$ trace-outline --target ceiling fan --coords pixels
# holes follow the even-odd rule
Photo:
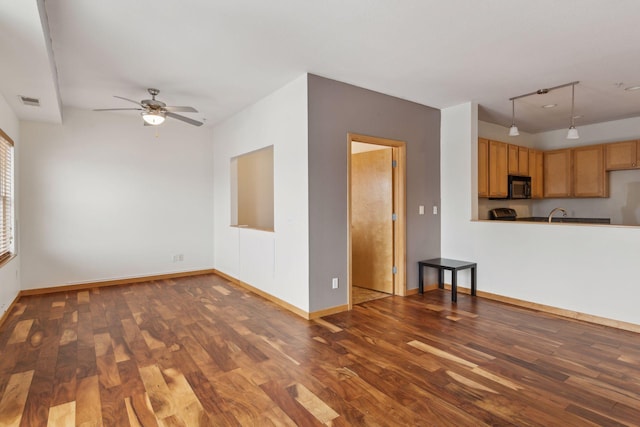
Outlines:
[[[145,126],[156,126],[162,124],[167,116],[187,123],[196,126],[200,126],[204,123],[185,116],[174,114],[177,112],[188,112],[195,113],[199,112],[195,108],[187,106],[168,106],[163,102],[154,98],[161,92],[157,89],[149,88],[148,91],[152,98],[138,102],[124,97],[114,95],[114,97],[128,101],[138,105],[141,108],[120,108],[94,109],[94,111],[109,111],[124,110],[141,111]]]

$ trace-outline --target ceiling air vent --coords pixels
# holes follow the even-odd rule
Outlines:
[[[25,105],[39,107],[40,105],[40,100],[37,98],[30,97],[24,96],[20,96],[20,98],[23,104]]]

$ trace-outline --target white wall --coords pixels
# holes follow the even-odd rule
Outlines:
[[[28,122],[21,123],[20,181],[22,241],[22,289],[28,289],[212,268],[213,199],[211,130],[169,120],[159,128],[144,127],[138,115],[65,109],[63,125]],[[174,263],[173,256],[183,254],[184,261]]]
[[[215,269],[245,282],[305,311],[309,311],[309,240],[308,183],[307,76],[304,75],[217,126],[213,131],[214,149],[214,160],[215,230],[214,237]],[[274,232],[231,227],[230,158],[270,145],[274,145]]]
[[[16,244],[17,256],[1,267],[0,268],[0,317],[5,313],[11,303],[13,302],[20,290],[20,279],[19,275],[21,259],[20,232],[20,223],[16,223]],[[17,218],[19,211],[19,195],[18,193],[20,185],[18,174],[19,167],[18,160],[20,157],[20,145],[19,123],[17,117],[9,106],[4,97],[0,93],[0,128],[14,141],[15,173],[15,180],[14,184],[15,192],[15,213]]]
[[[442,152],[442,256],[478,262],[478,290],[640,325],[640,311],[637,307],[640,291],[637,285],[637,257],[640,228],[632,227],[599,226],[480,221],[472,221],[472,200],[477,199],[477,125],[477,104],[464,104],[442,110],[441,148]],[[469,272],[460,272],[460,283],[469,286]]]

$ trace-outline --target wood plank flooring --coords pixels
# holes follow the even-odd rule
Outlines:
[[[0,330],[0,426],[350,426],[469,426],[494,425],[541,426],[640,426],[640,335],[556,317],[462,294],[456,306],[452,306],[449,292],[440,290],[403,298],[394,296],[356,305],[353,310],[309,322],[214,275],[207,275],[21,298]]]

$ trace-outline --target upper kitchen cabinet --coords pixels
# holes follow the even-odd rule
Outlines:
[[[555,150],[544,152],[544,198],[591,197],[608,197],[608,178],[604,166],[604,148],[602,144],[593,146],[577,147],[570,149]]]
[[[627,141],[605,144],[605,167],[607,171],[614,170],[618,170],[635,169],[640,167],[640,151],[638,148],[640,141],[636,140],[630,140],[632,141]]]
[[[573,172],[572,176],[573,184],[572,188],[574,197],[608,197],[609,188],[608,181],[608,175],[605,170],[604,151],[603,145],[594,145],[596,146],[577,147],[572,150],[573,164]]]
[[[506,143],[491,140],[489,143],[489,168],[488,172],[489,178],[489,197],[501,198],[508,196],[508,152]]]
[[[529,176],[529,149],[525,147],[509,144],[508,147],[508,174],[512,175]]]
[[[544,155],[542,151],[530,149],[528,151],[528,169],[531,180],[531,198],[544,198],[544,193],[543,178],[544,174],[543,163]]]
[[[483,138],[479,138],[478,141],[478,197],[489,197],[489,172],[488,174],[489,166],[489,141]]]
[[[571,177],[572,163],[571,149],[562,149],[544,152],[543,166],[544,194],[544,198],[552,198],[571,197],[572,193],[571,188]]]

